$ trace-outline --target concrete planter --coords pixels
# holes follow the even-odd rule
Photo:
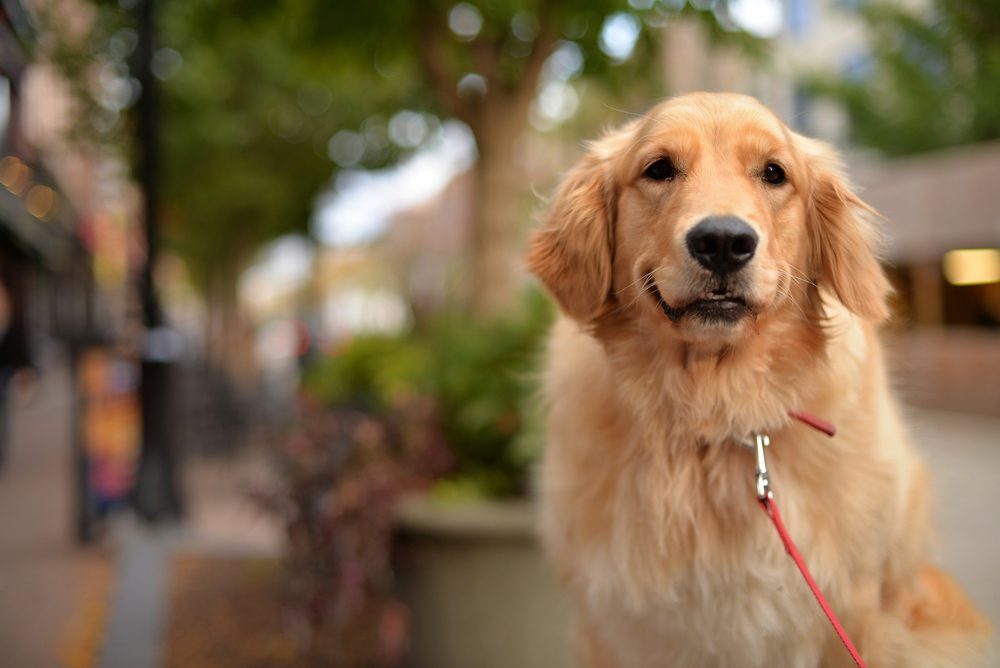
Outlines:
[[[412,613],[412,644],[409,668],[567,668],[572,665],[569,641],[569,608],[536,539],[534,513],[528,502],[483,502],[455,505],[439,505],[421,497],[405,502],[400,509],[396,535],[396,570],[399,592]]]

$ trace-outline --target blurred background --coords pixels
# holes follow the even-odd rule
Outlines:
[[[888,348],[916,437],[934,467],[940,557],[996,622],[1000,618],[999,529],[993,516],[1000,499],[1000,10],[995,0],[517,0],[329,2],[325,0],[0,0],[0,663],[9,667],[571,666],[566,607],[540,555],[533,533],[532,470],[542,449],[535,386],[540,344],[554,312],[518,259],[543,199],[581,150],[581,141],[670,95],[696,90],[743,91],[771,106],[793,129],[838,144],[865,199],[887,216],[885,260],[897,290]]]

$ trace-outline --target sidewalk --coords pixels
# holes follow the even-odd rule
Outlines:
[[[106,606],[106,593],[111,584],[112,553],[104,546],[80,550],[73,542],[72,510],[71,399],[70,379],[64,367],[57,364],[44,371],[30,403],[10,406],[11,419],[6,467],[0,473],[0,646],[3,650],[3,665],[15,668],[41,668],[89,665],[73,654],[74,648],[96,643]]]
[[[191,458],[183,462],[183,483],[189,515],[182,526],[151,530],[124,513],[112,520],[107,536],[92,546],[80,547],[74,543],[71,445],[73,396],[70,377],[63,361],[57,356],[46,367],[31,402],[11,406],[11,431],[6,466],[0,473],[0,665],[4,668],[158,668],[162,663],[162,632],[167,612],[164,594],[167,587],[169,558],[176,553],[233,556],[277,556],[283,541],[278,526],[255,509],[246,494],[249,485],[267,482],[268,468],[258,452],[244,451],[237,457]]]
[[[909,420],[911,433],[931,468],[934,504],[934,518],[940,544],[935,555],[943,566],[957,578],[969,595],[1000,631],[1000,523],[996,512],[1000,509],[1000,419],[945,412],[913,410]]]
[[[174,558],[206,557],[240,559],[279,558],[283,540],[277,525],[254,507],[247,495],[248,487],[267,479],[268,473],[259,454],[248,452],[234,458],[190,459],[184,462],[184,482],[188,515],[183,525],[158,528],[148,528],[129,516],[118,517],[112,528],[116,548],[115,573],[116,587],[109,600],[110,611],[96,668],[162,668],[167,650],[165,644],[170,611],[169,604]]]

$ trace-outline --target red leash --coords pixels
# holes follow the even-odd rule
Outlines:
[[[757,497],[762,507],[772,521],[787,552],[794,561],[817,601],[858,668],[866,668],[866,665],[810,573],[801,554],[798,550],[783,523],[770,488],[764,452],[764,448],[769,445],[769,437],[758,433],[753,444],[757,455]],[[831,423],[806,413],[789,411],[789,415],[818,430],[832,437],[835,433],[835,427]]]
[[[759,501],[774,524],[787,552],[793,560],[807,583],[820,606],[847,650],[859,668],[866,668],[866,665],[813,578],[810,573],[802,557],[783,524],[772,496]]]

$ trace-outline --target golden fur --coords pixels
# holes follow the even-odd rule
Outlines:
[[[818,583],[872,668],[978,666],[987,660],[990,628],[947,576],[927,565],[929,533],[926,469],[908,440],[887,381],[876,328],[886,316],[889,286],[872,251],[871,211],[847,186],[834,153],[826,144],[794,134],[755,99],[734,95],[696,94],[672,99],[594,143],[564,179],[531,243],[527,263],[554,296],[563,314],[552,331],[544,389],[549,409],[548,441],[542,481],[543,533],[546,547],[575,603],[580,664],[593,668],[722,666],[726,668],[840,666],[852,664],[754,498],[754,454],[737,446],[733,439],[759,431],[771,435],[768,459],[777,502]],[[676,305],[704,293],[707,279],[684,245],[686,231],[709,215],[736,215],[749,223],[759,237],[756,255],[738,275],[750,314],[734,323],[687,317],[669,319],[657,299]],[[788,418],[787,411],[806,410],[838,425],[833,440]],[[678,169],[675,178],[659,182],[643,176],[646,166],[668,157]],[[784,167],[788,182],[773,186],[760,178],[768,162]]]

